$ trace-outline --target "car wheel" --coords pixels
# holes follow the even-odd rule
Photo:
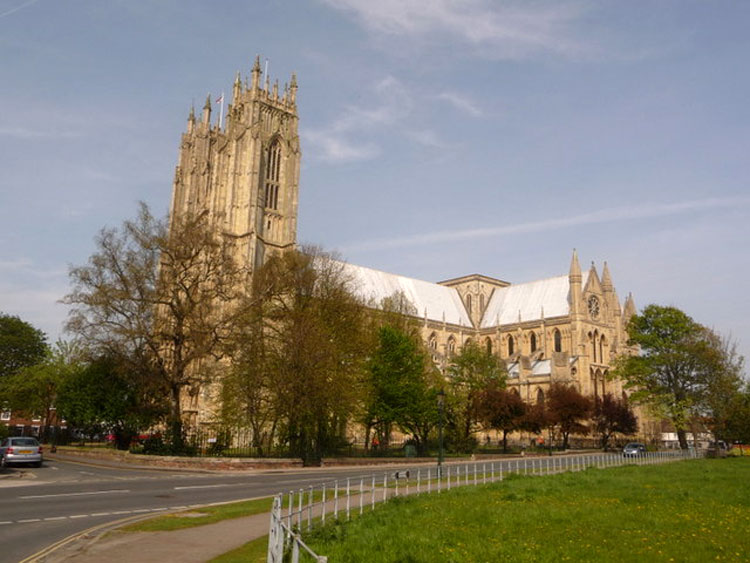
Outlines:
[[[6,460],[4,456],[3,456],[1,457],[0,458],[0,469],[5,469],[6,467]]]

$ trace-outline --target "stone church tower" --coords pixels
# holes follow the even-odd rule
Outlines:
[[[228,107],[225,124],[212,123],[211,98],[207,98],[200,120],[196,119],[194,108],[190,111],[186,131],[182,136],[174,181],[170,217],[208,213],[210,220],[221,233],[235,240],[238,264],[254,269],[261,265],[269,253],[294,246],[296,239],[299,179],[301,158],[296,101],[297,85],[295,74],[281,92],[277,81],[271,86],[267,76],[263,85],[259,58],[255,59],[249,86],[238,73],[233,86],[232,99]]]

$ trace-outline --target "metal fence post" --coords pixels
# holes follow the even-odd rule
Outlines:
[[[301,531],[302,525],[303,500],[304,490],[300,488],[298,495],[298,508],[297,529]]]
[[[387,499],[387,473],[385,473],[383,479],[383,501],[384,503]]]
[[[372,475],[371,494],[371,505],[373,511],[375,507],[376,493],[376,479],[375,474]]]
[[[364,479],[362,476],[360,479],[359,493],[360,499],[360,515],[364,514],[363,513],[364,507],[364,486],[363,488]],[[347,506],[347,519],[349,519],[348,508]],[[349,487],[349,483],[347,483],[347,490]]]
[[[311,484],[309,487],[308,517],[307,528],[309,532],[312,527],[312,518],[313,496],[313,487]]]
[[[322,485],[322,507],[321,520],[323,525],[325,525],[326,513],[326,487],[325,483],[323,484]],[[337,480],[336,482],[336,487],[337,485]]]

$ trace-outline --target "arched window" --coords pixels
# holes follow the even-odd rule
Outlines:
[[[511,356],[514,354],[515,350],[514,351],[515,346],[514,339],[512,336],[508,336],[507,347],[508,345],[508,355]]]
[[[455,351],[455,340],[453,336],[452,336],[448,339],[447,346],[447,352],[449,356],[453,355]]]
[[[488,336],[485,340],[485,346],[487,355],[491,355],[492,353],[492,341]]]
[[[472,299],[470,294],[466,294],[466,306],[468,314],[471,315],[472,313]]]
[[[435,334],[436,333],[432,333],[429,338],[428,343],[430,349],[432,350],[436,350],[437,346],[437,338]]]
[[[545,396],[543,391],[541,388],[537,390],[536,396],[536,400],[537,404],[543,405],[544,404]]]
[[[599,340],[599,354],[600,362],[604,364],[604,353],[605,337],[606,336],[602,335]]]
[[[562,339],[561,332],[557,329],[555,329],[553,334],[554,344],[554,351],[557,352],[562,352]]]
[[[520,396],[520,392],[519,392],[518,388],[514,387],[512,388],[511,388],[510,392],[516,394],[514,395]]]
[[[533,331],[530,336],[530,349],[531,353],[535,352],[537,348],[537,340],[536,335]]]
[[[268,148],[267,153],[265,172],[265,207],[274,210],[278,209],[280,178],[281,154],[281,146],[277,138]]]
[[[485,306],[485,299],[484,294],[480,294],[480,298],[479,296],[480,302],[480,312],[484,310]]]

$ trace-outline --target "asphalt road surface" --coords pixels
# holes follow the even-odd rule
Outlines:
[[[17,562],[60,540],[94,526],[130,516],[183,509],[210,503],[268,496],[335,479],[373,474],[374,468],[335,468],[212,474],[173,471],[112,468],[58,460],[47,460],[41,468],[8,468],[0,481],[0,562]],[[377,474],[387,469],[376,469]]]
[[[126,467],[106,467],[71,461],[47,460],[41,468],[11,468],[0,477],[0,562],[18,562],[67,537],[93,527],[129,517],[190,508],[212,503],[262,497],[348,477],[382,475],[410,465],[336,468],[314,468],[227,473],[201,473],[173,470],[130,469]],[[505,472],[510,468],[516,469],[520,459],[495,461],[496,470],[500,462]],[[584,456],[566,456],[568,464]]]

